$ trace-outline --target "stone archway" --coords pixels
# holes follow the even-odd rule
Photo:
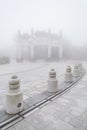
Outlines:
[[[34,46],[34,58],[37,59],[47,59],[48,57],[48,46],[46,45],[38,45]]]
[[[59,60],[60,58],[60,50],[58,49],[61,49],[57,46],[53,46],[52,48],[51,46],[51,60]]]

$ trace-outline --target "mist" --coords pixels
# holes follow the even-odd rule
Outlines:
[[[15,54],[16,46],[15,40],[14,40],[16,35],[19,29],[22,32],[20,33],[25,33],[29,34],[31,30],[31,28],[34,28],[35,31],[39,30],[43,30],[47,31],[50,27],[52,33],[60,34],[61,31],[64,39],[68,39],[69,43],[69,46],[73,46],[76,48],[80,47],[85,46],[87,45],[87,39],[86,35],[87,31],[87,14],[86,16],[87,8],[87,1],[85,0],[14,0],[16,1],[10,0],[1,0],[0,3],[0,52],[3,54],[7,54],[11,56]]]

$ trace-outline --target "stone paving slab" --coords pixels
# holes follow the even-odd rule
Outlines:
[[[26,97],[26,100],[30,97],[39,92],[40,93],[44,90],[44,86],[41,84],[44,84],[46,81],[43,80],[45,77],[47,81],[48,76],[49,66],[51,67],[52,65],[47,63],[39,63],[41,64],[35,63],[28,64],[30,63],[26,64],[17,64],[16,63],[17,67],[15,66],[14,68],[14,65],[10,65],[0,66],[1,70],[3,70],[0,74],[0,122],[2,122],[4,120],[8,119],[13,116],[11,115],[7,115],[5,112],[5,94],[8,87],[8,83],[10,76],[11,78],[11,73],[17,72],[17,73],[19,77],[19,79],[23,79],[19,82],[21,82],[21,86],[23,86],[24,93],[24,97]],[[25,109],[27,108],[29,104],[24,103],[24,107]],[[30,70],[22,73],[18,73],[21,71],[27,70],[25,69]],[[53,63],[53,66],[55,66],[57,68],[56,66],[60,64],[59,63],[57,64]],[[34,100],[33,98],[32,96],[32,100]],[[59,73],[60,75],[61,70]],[[7,75],[8,74],[10,75]]]
[[[44,91],[44,92],[38,94],[38,93],[33,95],[25,100],[24,101],[24,110],[30,109],[28,108],[32,106],[36,104],[37,104],[42,101],[47,99],[51,96],[57,93],[49,93],[48,91]],[[15,116],[14,115],[10,115],[6,113],[4,109],[2,110],[0,110],[0,123],[1,123],[6,120],[11,118]],[[68,88],[66,87],[69,85],[73,83],[67,83],[62,81],[61,85],[60,83],[58,94],[59,93],[63,90],[62,89]],[[77,79],[74,79],[74,83],[76,80]],[[21,112],[20,113],[21,115]]]
[[[5,110],[0,110],[0,123],[1,123],[6,120],[11,118],[12,117],[14,116],[12,115],[10,115],[5,112]]]
[[[27,130],[32,127],[36,129],[35,130],[68,130],[87,130],[87,84],[84,84],[84,81],[86,81],[87,76],[84,76],[82,80],[74,87],[68,91],[68,92],[61,96],[62,97],[57,98],[45,106],[32,113],[33,114],[29,115],[21,122],[18,123],[14,126],[16,130],[22,129],[21,123],[22,125],[23,123],[23,127],[25,126],[26,130]],[[23,122],[24,120],[24,125]]]
[[[48,77],[48,73],[50,69],[48,68],[56,68],[58,74],[57,77],[58,78],[60,74],[64,73],[65,69],[65,65],[66,67],[67,63],[66,64],[66,65],[63,63],[61,64],[57,63],[53,63],[55,64],[49,66],[49,64],[42,69],[43,68],[41,68],[37,70],[34,69],[34,72],[32,67],[32,72],[27,72],[23,74],[22,73],[18,74],[20,73],[17,73],[19,77],[19,79],[24,79],[20,81],[23,83],[22,84],[22,87],[24,91],[24,96],[26,96],[27,97],[25,103],[24,101],[25,110],[28,107],[29,103],[27,105],[28,98],[32,98],[33,102],[34,101],[33,94],[35,94],[39,92],[39,94],[43,92],[41,91],[45,91],[44,86],[46,82]],[[9,75],[4,76],[6,75],[1,76],[2,74],[1,72],[0,79],[0,91],[1,93],[0,98],[1,96],[0,102],[0,108],[2,107],[1,105],[5,104],[4,103],[4,99],[3,101],[4,97],[3,99],[4,96],[2,96],[2,90],[5,94],[4,89],[5,91],[7,86],[8,80],[9,79],[11,75],[7,76]],[[64,79],[61,75],[61,82]],[[4,116],[6,120],[8,118],[7,114],[6,117]],[[10,71],[11,73],[13,68],[13,66]],[[36,94],[36,96],[39,101],[39,98]],[[5,112],[3,108],[3,112],[2,115]],[[45,95],[41,96],[41,98],[45,97],[43,96]],[[18,66],[17,71],[19,71],[18,67],[19,68]],[[26,65],[27,67],[28,69],[28,65]],[[9,68],[7,71],[9,72]],[[4,119],[0,116],[2,119],[2,120]],[[25,70],[24,67],[23,69]],[[40,81],[39,83],[37,82]],[[59,89],[61,89],[60,87]],[[37,66],[38,68],[38,65]],[[60,85],[60,82],[59,83]]]
[[[49,97],[53,95],[53,93],[50,93],[46,91],[42,92],[44,93],[35,94],[25,100],[24,101],[24,110],[28,109],[28,108],[37,103],[38,103],[43,100],[48,98]],[[9,119],[15,115],[10,115],[6,113],[4,109],[1,109],[0,112],[0,123],[8,119]]]
[[[33,124],[29,124],[24,120],[18,123],[14,126],[13,126],[15,130],[38,130],[36,128],[31,125]],[[33,123],[33,122],[32,121],[32,123]]]
[[[21,117],[15,120],[10,123],[7,124],[7,125],[0,129],[1,130],[5,130],[9,128],[9,129],[12,128],[13,129],[14,128],[15,129],[13,125],[14,125],[19,122],[23,120],[23,118]]]

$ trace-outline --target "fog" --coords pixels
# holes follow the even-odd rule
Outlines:
[[[58,33],[62,32],[64,38],[68,39],[69,40],[71,45],[78,47],[82,47],[82,46],[87,44],[87,13],[87,1],[85,0],[0,0],[0,51],[3,51],[1,52],[12,54],[13,50],[15,50],[15,36],[19,29],[22,33],[30,33],[31,28],[33,27],[35,31],[36,30],[46,30],[46,31],[50,28],[53,33]],[[12,52],[10,51],[11,52],[8,51],[12,49]]]

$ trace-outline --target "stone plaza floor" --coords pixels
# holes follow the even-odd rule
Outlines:
[[[37,108],[36,110],[31,112],[31,113],[25,115],[23,120],[19,121],[14,125],[11,127],[7,129],[10,130],[87,130],[87,72],[78,84],[77,84],[71,89],[64,94],[48,103],[42,106]],[[54,62],[50,63],[44,62],[26,63],[20,64],[12,64],[8,65],[0,66],[0,111],[5,110],[5,94],[8,88],[8,82],[11,76],[15,74],[19,77],[17,78],[20,79],[21,85],[21,89],[23,90],[24,96],[24,100],[25,100],[37,94],[39,94],[47,89],[46,85],[47,85],[48,74],[51,68],[52,68],[56,69],[57,73],[57,78],[59,78],[59,85],[63,79],[63,76],[65,72],[66,66],[69,65],[73,66],[76,63],[73,61],[69,61],[65,62],[63,61],[61,62]],[[87,69],[86,64],[87,66],[87,64],[85,61],[84,64],[85,69]]]

